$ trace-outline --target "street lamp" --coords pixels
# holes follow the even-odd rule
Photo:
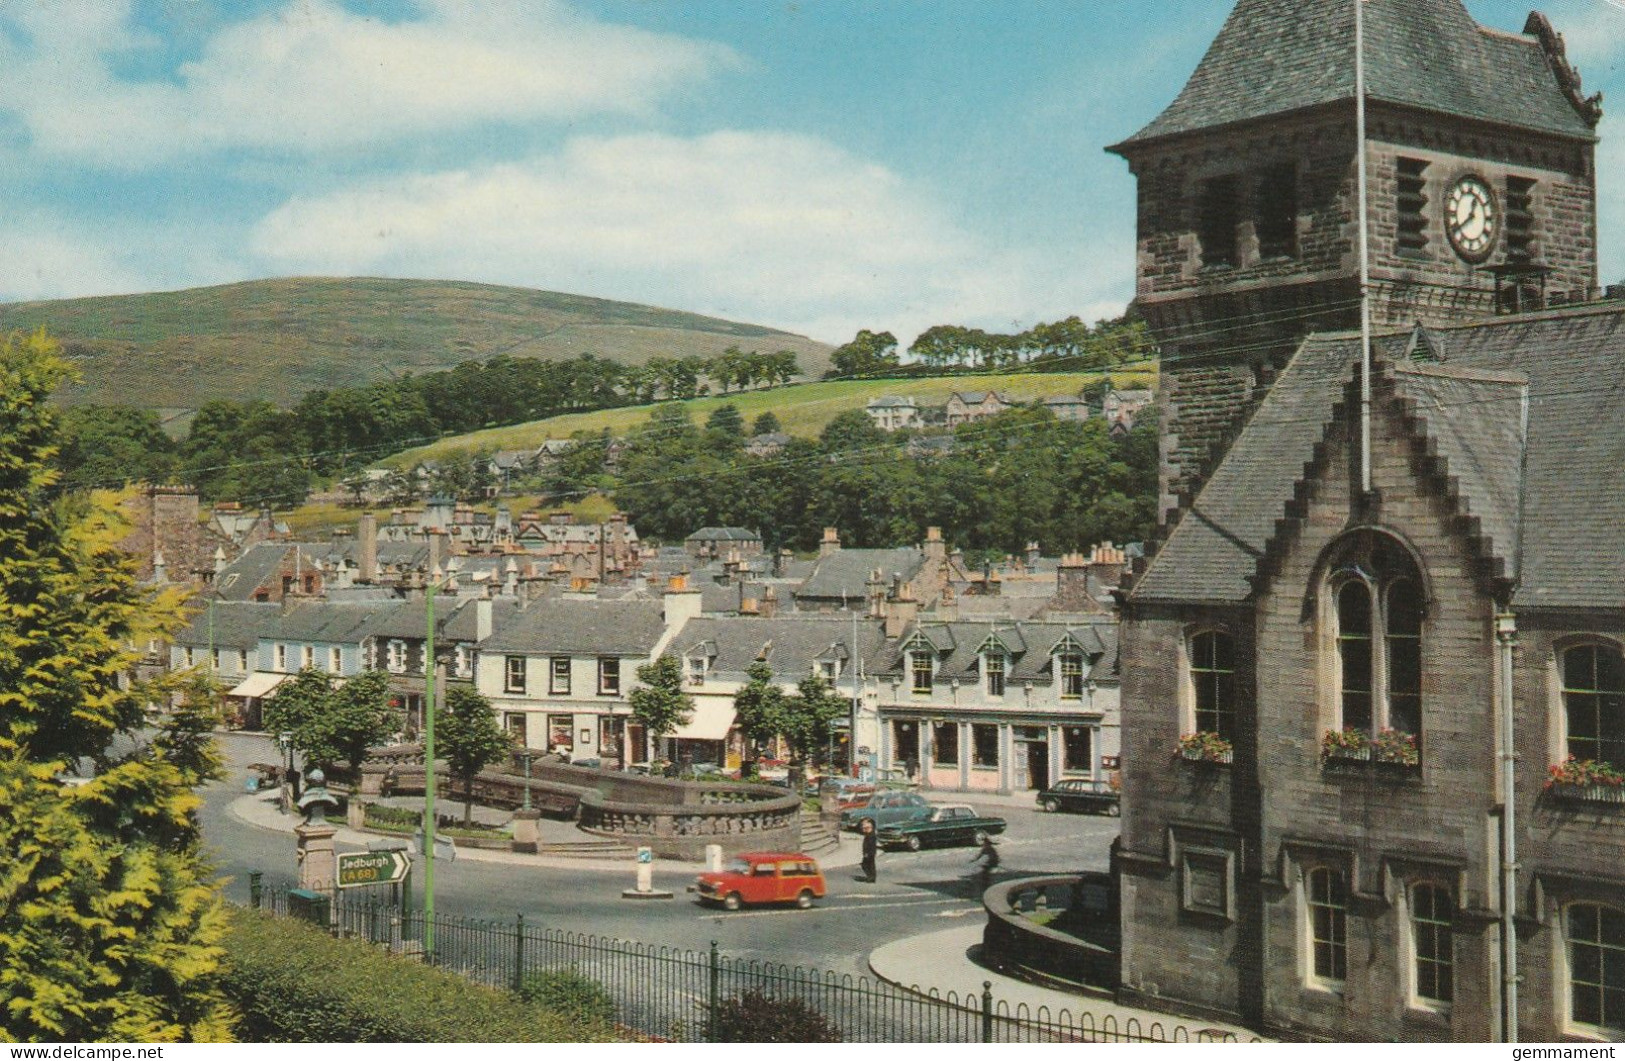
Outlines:
[[[532,754],[527,747],[521,754],[524,770],[525,783],[522,800],[522,810],[528,812],[532,809],[530,784],[531,780]]]
[[[283,782],[289,793],[289,798],[293,798],[292,787],[292,754],[293,734],[285,731],[278,734],[276,741],[282,752],[285,767],[283,775]]]

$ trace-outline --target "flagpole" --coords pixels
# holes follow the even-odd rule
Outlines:
[[[1369,177],[1368,173],[1366,75],[1364,52],[1365,25],[1364,12],[1365,0],[1355,0],[1355,78],[1357,141],[1357,195],[1359,259],[1359,286],[1361,321],[1361,414],[1360,418],[1361,488],[1363,502],[1373,492],[1372,453],[1372,325],[1370,293]]]

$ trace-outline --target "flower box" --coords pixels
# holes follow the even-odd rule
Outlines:
[[[1178,743],[1176,753],[1178,758],[1192,762],[1218,764],[1229,764],[1233,762],[1233,747],[1229,741],[1216,733],[1206,732],[1199,732],[1183,736]]]
[[[1557,782],[1547,784],[1546,791],[1552,798],[1568,802],[1580,802],[1618,804],[1625,805],[1625,787],[1599,784],[1582,785]]]
[[[1389,729],[1383,730],[1374,737],[1362,730],[1327,731],[1322,740],[1322,763],[1328,766],[1369,763],[1381,768],[1405,770],[1417,770],[1420,765],[1420,747],[1417,735]]]

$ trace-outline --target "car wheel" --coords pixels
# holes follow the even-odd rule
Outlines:
[[[813,906],[814,896],[812,892],[808,889],[804,889],[797,894],[796,905],[799,909],[808,909]]]
[[[723,904],[726,909],[732,911],[736,911],[740,909],[742,904],[740,894],[736,892],[724,896]]]
[[[989,834],[984,830],[977,829],[974,834],[973,841],[978,847],[988,842]]]
[[[1107,816],[1116,818],[1121,816],[1121,806],[1115,803],[1108,806],[1106,812]]]
[[[1053,798],[1042,800],[1042,806],[1045,811],[1051,813],[1059,812],[1061,808],[1059,801]]]
[[[913,852],[919,852],[923,845],[920,835],[909,835],[906,839],[906,845],[908,849]]]

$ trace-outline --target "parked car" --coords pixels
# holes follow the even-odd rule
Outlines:
[[[803,853],[770,853],[747,853],[734,857],[721,872],[700,874],[693,889],[701,902],[720,904],[728,910],[738,910],[743,904],[793,903],[802,910],[811,907],[814,900],[823,898],[826,893],[825,879],[815,859]]]
[[[1121,816],[1120,792],[1106,781],[1076,779],[1060,781],[1039,793],[1036,801],[1047,812],[1069,811],[1099,813],[1114,817]]]
[[[818,793],[827,808],[833,807],[842,811],[866,806],[877,790],[873,783],[853,778],[839,777],[830,777],[823,780]]]
[[[860,830],[863,820],[872,820],[877,828],[898,822],[910,820],[928,815],[932,807],[919,793],[898,791],[876,791],[864,806],[842,811],[840,822],[840,829],[853,831]]]
[[[1007,826],[1004,818],[981,816],[969,805],[945,805],[934,807],[927,817],[892,824],[879,828],[878,843],[884,848],[905,848],[914,852],[926,847],[980,845],[988,837],[1002,834]]]

